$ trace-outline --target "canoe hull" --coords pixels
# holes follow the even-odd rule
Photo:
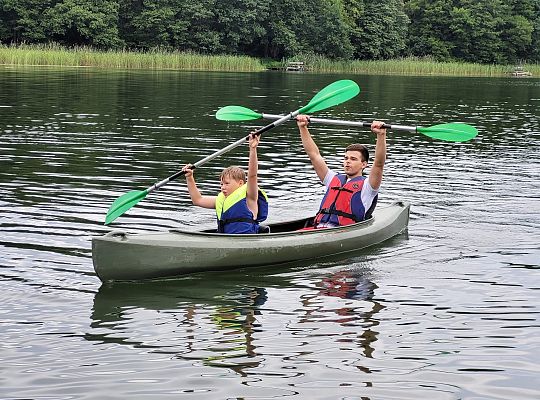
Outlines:
[[[203,232],[172,231],[167,233],[129,234],[114,232],[92,239],[92,251],[94,268],[101,281],[121,281],[171,277],[198,272],[281,264],[320,258],[354,251],[380,243],[404,231],[408,226],[410,204],[402,202],[397,202],[385,207],[381,207],[376,210],[370,220],[343,227],[305,231],[282,232],[253,235],[231,235]]]

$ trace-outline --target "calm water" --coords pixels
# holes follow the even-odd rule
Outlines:
[[[540,399],[540,80],[287,74],[234,74],[0,68],[0,399],[237,399],[424,399]],[[363,92],[345,104],[316,114],[321,117],[363,120],[382,119],[390,123],[427,126],[444,122],[466,122],[481,130],[478,139],[458,145],[403,132],[391,132],[381,204],[404,198],[413,204],[409,232],[351,258],[278,269],[258,269],[196,275],[168,281],[102,286],[92,267],[90,237],[109,231],[102,223],[112,201],[129,190],[141,190],[247,134],[263,121],[240,124],[215,121],[212,114],[223,105],[243,105],[267,114],[292,111],[308,103],[316,91],[338,79],[355,79]],[[323,193],[304,153],[294,123],[267,132],[260,147],[261,184],[269,194],[273,222],[313,213]],[[182,178],[151,195],[115,222],[114,228],[135,232],[213,226],[213,212],[192,207]],[[344,146],[354,141],[375,144],[369,131],[312,125],[311,131],[330,164],[338,169]],[[229,164],[246,165],[247,148],[240,147],[202,167],[196,175],[203,193],[217,192],[217,172]]]

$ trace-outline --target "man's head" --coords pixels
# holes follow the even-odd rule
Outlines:
[[[347,146],[343,163],[344,171],[349,177],[361,176],[363,169],[367,167],[369,158],[369,153],[367,149],[364,145],[360,144],[352,144]]]
[[[241,168],[236,166],[231,166],[223,170],[220,176],[221,190],[226,197],[232,193],[241,186],[245,184],[246,180],[246,175],[245,171]]]

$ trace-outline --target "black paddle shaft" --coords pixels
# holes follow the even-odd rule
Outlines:
[[[371,126],[371,122],[357,121],[347,121],[331,119],[325,119],[309,117],[309,122],[319,123],[323,123],[335,125],[348,126],[352,126],[370,128]],[[386,129],[392,129],[403,130],[413,132],[417,132],[417,126],[393,125],[388,124],[384,123],[381,128]],[[282,118],[282,115],[268,114],[264,113],[260,115],[267,119],[275,119]]]

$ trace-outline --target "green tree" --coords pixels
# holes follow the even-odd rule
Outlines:
[[[537,0],[507,0],[509,11],[503,16],[504,20],[504,24],[501,35],[506,55],[506,59],[510,62],[515,62],[525,59],[531,59],[531,53],[533,53],[534,48],[533,44],[536,20],[535,9],[540,9],[540,2]]]
[[[263,22],[268,13],[268,5],[254,0],[201,0],[197,1],[179,0],[152,0],[140,1],[121,0],[120,4],[121,12],[120,27],[121,33],[129,47],[144,48],[153,48],[158,47],[171,50],[175,49],[209,54],[249,52],[253,47],[252,43],[261,38],[264,34]]]
[[[454,6],[450,14],[449,23],[451,35],[449,38],[454,44],[452,54],[453,58],[471,62],[494,63],[505,61],[501,50],[502,50],[503,43],[500,36],[500,32],[504,24],[503,16],[504,8],[500,0],[461,0],[458,6]]]
[[[364,0],[343,0],[343,6],[345,10],[347,10],[344,16],[344,22],[348,25],[349,29],[349,35],[351,43],[354,49],[353,57],[357,57],[358,55],[357,49],[361,48],[362,32],[361,25],[362,21],[365,11]]]
[[[0,43],[44,43],[53,41],[68,45],[88,45],[107,49],[125,46],[143,49],[159,48],[184,50],[210,54],[246,54],[280,59],[302,53],[318,54],[335,59],[389,59],[406,54],[432,57],[438,60],[458,60],[488,63],[506,63],[524,60],[540,61],[540,0],[303,0],[276,0],[269,2],[253,0],[0,0]]]
[[[119,38],[118,25],[118,2],[114,0],[63,0],[58,2],[44,12],[46,30],[49,34],[49,38],[66,45],[89,45],[101,48],[115,48],[123,45],[123,41]]]
[[[536,2],[534,8],[532,23],[533,23],[533,31],[531,35],[531,44],[529,53],[532,61],[540,62],[540,2]]]
[[[402,55],[406,47],[406,38],[409,19],[404,10],[404,5],[402,0],[364,0],[364,11],[362,17],[358,19],[358,29],[355,33],[356,47],[356,57],[363,59],[383,59],[394,58]]]
[[[406,4],[406,10],[411,21],[408,48],[410,54],[420,56],[431,56],[439,60],[459,60],[486,63],[503,63],[514,62],[534,53],[535,11],[538,7],[538,0],[438,0],[434,1],[424,0],[408,0]]]
[[[44,25],[45,19],[43,13],[58,1],[51,0],[2,0],[0,3],[0,41],[6,43],[22,43],[20,42],[35,43],[44,42],[48,40],[47,32]]]
[[[266,33],[265,22],[269,17],[271,4],[268,2],[263,2],[256,0],[217,0],[215,6],[215,13],[216,19],[213,25],[215,31],[220,32],[220,42],[224,51],[231,54],[240,53],[244,54],[257,55],[256,48]]]
[[[410,20],[409,33],[407,42],[408,54],[422,57],[429,56],[441,61],[445,61],[450,59],[452,50],[454,46],[449,40],[450,34],[448,23],[453,5],[453,1],[443,0],[410,0],[405,2],[405,10]]]
[[[272,12],[266,23],[266,35],[262,38],[261,45],[265,47],[262,53],[265,57],[271,57],[277,59],[293,56],[300,53],[314,53],[324,55],[331,58],[351,58],[353,49],[350,40],[350,31],[345,19],[343,4],[342,0],[307,0],[300,2],[293,0],[277,0],[272,3]]]
[[[220,51],[219,34],[211,29],[214,22],[214,0],[201,0],[197,1],[177,0],[138,0],[134,1],[126,0],[121,0],[121,33],[129,47],[144,48],[142,49],[157,48],[187,50],[196,50],[202,53],[210,53]]]
[[[309,0],[305,3],[301,3],[294,0],[277,0],[272,2],[272,15],[265,21],[266,35],[261,39],[262,53],[263,56],[278,59],[285,57],[292,56],[308,49],[304,47],[297,33],[302,28],[312,26],[315,22],[314,15],[310,12],[312,9],[311,5],[313,1]]]
[[[454,48],[453,56],[458,59],[475,62],[490,63],[506,63],[515,62],[519,59],[527,56],[532,40],[533,24],[531,20],[533,4],[525,0],[516,1],[486,0],[462,0],[459,7],[454,7],[451,14],[450,24],[454,42],[458,44]]]
[[[501,35],[501,39],[503,43],[504,55],[504,62],[516,62],[521,59],[525,59],[529,58],[529,50],[532,43],[532,35],[534,28],[533,22],[528,20],[524,16],[518,15],[513,15],[510,17],[505,18]]]
[[[316,5],[319,10],[315,17],[315,23],[309,33],[309,37],[306,38],[307,45],[315,49],[321,54],[333,59],[350,59],[354,53],[354,49],[351,43],[350,38],[351,31],[349,26],[346,21],[344,5],[341,0],[322,0]]]

